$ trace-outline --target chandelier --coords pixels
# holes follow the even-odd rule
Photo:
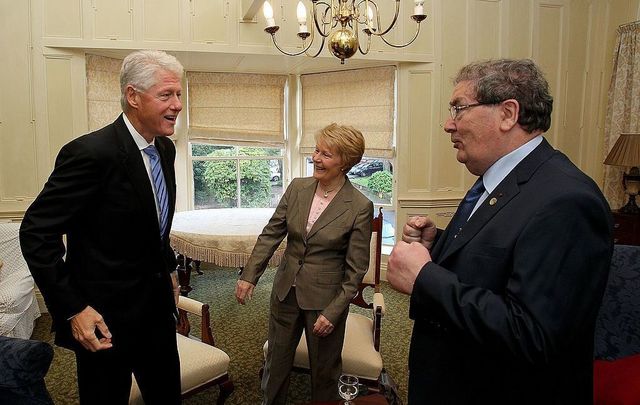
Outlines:
[[[424,10],[424,0],[414,0],[414,11],[411,17],[416,23],[416,31],[412,39],[404,44],[393,44],[384,37],[396,24],[400,7],[400,0],[395,0],[395,14],[389,26],[385,29],[381,26],[379,8],[374,0],[329,0],[325,1],[311,0],[312,6],[311,15],[313,19],[310,31],[307,25],[307,11],[302,1],[298,2],[297,9],[298,31],[297,35],[302,41],[302,49],[298,52],[287,52],[278,45],[275,35],[280,28],[275,22],[272,7],[268,0],[264,2],[263,11],[267,24],[265,31],[271,35],[274,44],[279,51],[288,56],[295,56],[303,54],[312,57],[317,57],[321,52],[328,37],[328,47],[332,54],[341,60],[341,65],[347,59],[354,55],[358,49],[364,56],[369,52],[372,35],[378,37],[386,44],[395,48],[403,48],[414,42],[420,32],[420,24],[426,17]],[[322,42],[316,52],[309,52],[316,35],[320,36]],[[361,45],[359,29],[362,25],[362,33],[366,34],[366,46]]]

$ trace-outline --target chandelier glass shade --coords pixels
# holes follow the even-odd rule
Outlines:
[[[264,2],[263,11],[267,24],[265,31],[271,35],[274,44],[279,51],[288,56],[295,56],[303,54],[312,57],[317,57],[321,52],[326,41],[331,53],[341,60],[342,64],[358,51],[365,56],[369,51],[372,36],[379,37],[386,44],[395,48],[403,48],[414,42],[420,31],[420,24],[426,17],[424,10],[424,0],[414,0],[415,5],[411,17],[416,23],[415,35],[405,44],[396,44],[389,42],[385,36],[396,25],[400,8],[400,0],[395,0],[395,11],[392,21],[386,28],[382,28],[380,13],[377,3],[372,0],[311,0],[312,6],[311,10],[312,24],[307,25],[307,10],[302,1],[298,2],[297,10],[298,30],[297,36],[302,40],[302,50],[295,52],[288,52],[281,48],[277,42],[275,35],[280,27],[276,24],[273,14],[273,10],[268,0]],[[310,51],[316,37],[320,37],[321,43],[316,51]]]

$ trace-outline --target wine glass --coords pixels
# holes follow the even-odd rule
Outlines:
[[[339,379],[338,386],[338,390],[340,397],[346,400],[342,403],[345,405],[352,405],[351,399],[352,400],[356,398],[358,394],[358,386],[359,382],[357,377],[349,375],[341,375]]]

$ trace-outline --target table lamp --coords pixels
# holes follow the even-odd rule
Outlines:
[[[634,214],[640,214],[640,209],[636,202],[636,197],[640,192],[640,171],[638,167],[640,164],[640,133],[622,133],[605,159],[604,164],[618,166],[631,167],[628,173],[623,173],[623,185],[625,193],[629,195],[629,199],[626,205],[620,208],[619,212]]]

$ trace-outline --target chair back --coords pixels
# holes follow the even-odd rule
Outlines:
[[[371,309],[373,304],[364,301],[363,292],[367,287],[373,288],[375,293],[380,291],[380,269],[382,238],[382,232],[383,220],[382,207],[379,208],[378,216],[372,219],[372,232],[370,244],[370,257],[368,270],[358,288],[358,292],[350,302],[363,308],[367,308]]]
[[[595,347],[594,358],[610,361],[633,355],[640,354],[640,335],[637,330],[640,323],[640,277],[640,246],[615,245],[610,270],[608,282],[596,324],[595,335]]]

